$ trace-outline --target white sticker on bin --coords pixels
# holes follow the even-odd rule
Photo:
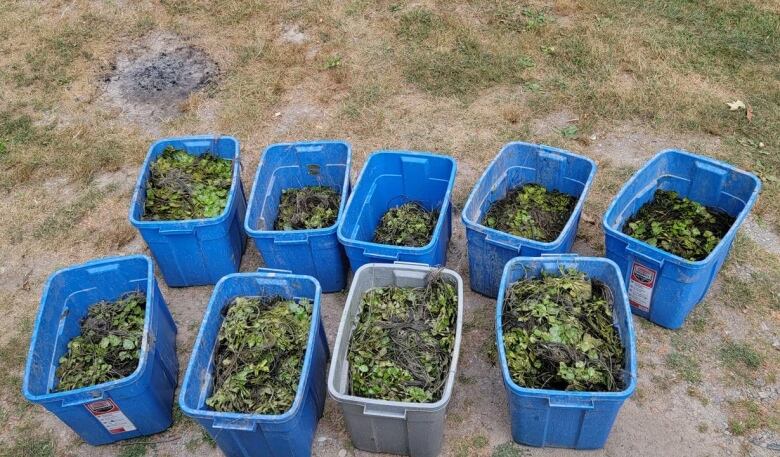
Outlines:
[[[110,434],[116,434],[134,431],[137,429],[134,425],[121,410],[112,399],[107,399],[89,403],[85,405],[88,410],[106,429]]]
[[[632,264],[628,290],[628,294],[630,305],[644,312],[649,312],[652,296],[653,289],[656,281],[657,271],[644,266],[636,262]]]

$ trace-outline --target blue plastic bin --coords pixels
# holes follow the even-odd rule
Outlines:
[[[329,351],[320,313],[320,301],[321,289],[315,278],[281,272],[229,274],[217,283],[206,311],[189,363],[179,397],[179,404],[183,412],[203,426],[225,455],[247,457],[263,456],[268,457],[310,457],[312,443],[319,419],[322,415],[326,396],[326,367]],[[224,317],[222,311],[236,296],[253,296],[278,295],[288,298],[308,298],[313,304],[311,324],[301,377],[293,404],[287,412],[279,415],[266,415],[219,412],[210,409],[205,403],[213,391],[213,360],[219,331]]]
[[[176,327],[154,278],[152,262],[147,256],[133,256],[106,258],[59,270],[50,276],[44,287],[40,308],[35,323],[25,370],[22,392],[28,401],[41,405],[54,414],[90,445],[99,445],[160,432],[171,426],[174,391],[177,385],[178,367],[175,342]],[[142,292],[146,294],[145,322],[139,364],[132,374],[124,378],[92,386],[61,392],[53,392],[59,360],[66,353],[68,342],[80,334],[80,322],[90,306],[104,300],[113,301],[130,292]]]
[[[497,300],[496,315],[497,343],[502,374],[508,398],[512,437],[515,442],[529,446],[583,449],[598,449],[604,446],[622,404],[635,390],[637,373],[634,329],[622,278],[616,264],[608,259],[583,257],[572,255],[551,255],[537,258],[518,257],[509,261],[505,266]],[[617,392],[582,392],[527,388],[519,386],[512,380],[507,363],[503,340],[502,317],[505,292],[512,282],[528,277],[538,277],[542,272],[557,273],[562,268],[572,268],[585,273],[592,279],[602,282],[611,289],[614,299],[613,318],[625,350],[625,361],[629,383],[624,390]]]
[[[633,312],[661,326],[672,329],[680,328],[691,311],[704,297],[729,252],[737,231],[756,201],[762,184],[756,176],[720,161],[678,150],[666,150],[657,154],[632,176],[617,195],[605,213],[603,223],[605,233],[607,257],[618,264],[628,287],[628,295]],[[720,209],[737,219],[720,242],[705,259],[698,261],[687,260],[622,233],[623,224],[646,203],[652,200],[657,189],[670,190],[704,205]]]
[[[366,263],[405,261],[433,265],[445,265],[448,244],[451,234],[451,206],[450,197],[458,164],[451,157],[411,151],[377,151],[370,156],[365,164],[347,204],[344,218],[338,229],[338,239],[344,246],[353,272]],[[412,201],[419,202],[428,210],[439,210],[439,217],[429,243],[422,247],[412,247],[388,245],[373,242],[374,233],[383,215],[390,209]]]
[[[151,145],[138,177],[129,213],[129,220],[139,231],[149,247],[168,286],[178,287],[214,284],[223,276],[238,271],[246,240],[242,227],[246,208],[246,202],[240,178],[239,143],[234,137],[209,135],[169,138],[160,140]],[[233,170],[232,183],[226,207],[222,214],[214,218],[173,221],[160,221],[142,220],[150,165],[163,151],[167,146],[183,149],[194,156],[210,152],[220,157],[233,159]]]
[[[462,213],[462,219],[466,229],[468,251],[470,284],[472,290],[488,297],[497,297],[504,265],[515,256],[533,257],[545,254],[569,252],[574,242],[585,199],[596,171],[596,164],[586,157],[553,147],[519,142],[513,142],[504,146],[479,179],[467,200]],[[579,198],[567,223],[557,238],[551,242],[540,242],[512,235],[483,225],[482,220],[492,204],[501,199],[511,190],[527,183],[538,183],[550,190],[556,190]]]
[[[347,263],[344,251],[336,235],[337,226],[342,220],[350,188],[349,175],[351,160],[351,145],[341,141],[319,141],[270,145],[265,151],[258,166],[248,205],[244,227],[248,235],[252,238],[266,265],[272,268],[289,270],[294,273],[313,276],[319,281],[324,292],[336,292],[345,288]],[[339,192],[341,199],[337,220],[332,226],[320,229],[285,231],[273,230],[282,193],[286,189],[307,186],[327,186]]]

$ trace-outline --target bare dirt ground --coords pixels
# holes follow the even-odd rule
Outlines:
[[[98,448],[87,446],[54,416],[25,402],[20,392],[23,367],[39,296],[47,276],[56,269],[102,256],[150,252],[126,219],[132,186],[148,145],[158,137],[202,133],[232,134],[242,142],[242,183],[249,190],[262,149],[270,143],[323,138],[341,138],[353,143],[353,182],[370,151],[382,148],[422,150],[452,155],[459,163],[453,198],[455,209],[447,266],[459,272],[468,285],[468,262],[459,210],[487,164],[505,142],[518,140],[550,144],[592,157],[600,166],[586,204],[574,251],[583,255],[604,255],[601,215],[624,181],[659,149],[680,148],[727,160],[761,175],[766,187],[712,288],[681,330],[668,331],[635,317],[639,368],[637,393],[624,404],[605,449],[589,452],[512,446],[506,400],[499,370],[490,359],[495,301],[466,290],[463,340],[457,382],[447,414],[443,457],[513,457],[530,455],[773,456],[780,452],[780,268],[778,187],[780,95],[776,79],[780,11],[774,3],[717,0],[696,8],[661,2],[588,1],[514,2],[496,0],[389,2],[178,0],[35,2],[9,0],[0,6],[0,254],[0,456],[219,456],[198,425],[177,412],[174,426],[159,435]],[[161,288],[178,326],[177,346],[181,378],[213,287],[169,289],[159,277]],[[322,457],[371,456],[352,447],[340,414],[329,399],[311,453]],[[346,294],[324,295],[323,320],[332,346]],[[240,270],[253,272],[263,261],[249,243]],[[743,98],[751,108],[731,113],[724,103]]]

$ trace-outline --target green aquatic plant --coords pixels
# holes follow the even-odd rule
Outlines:
[[[419,247],[427,245],[431,240],[432,234],[438,219],[438,211],[428,211],[419,202],[409,202],[402,205],[392,208],[385,213],[381,219],[375,232],[373,241],[377,243],[400,246]]]
[[[150,166],[149,177],[146,184],[146,195],[143,220],[180,220],[210,218],[220,215],[225,210],[232,181],[232,161],[206,152],[198,156],[192,155],[183,150],[168,146],[163,152]]]
[[[509,191],[504,198],[493,203],[488,210],[482,222],[485,226],[517,236],[537,241],[548,242],[554,241],[559,235],[565,226],[576,204],[577,198],[555,190],[549,191],[539,184],[525,184]]]
[[[123,378],[133,373],[138,365],[144,328],[146,296],[141,293],[131,293],[114,302],[102,301],[89,307],[86,315],[80,322],[81,333],[68,342],[68,352],[60,359],[56,374],[58,381],[55,391],[65,391],[94,385]]]
[[[624,373],[624,349],[612,317],[612,296],[608,287],[590,279],[583,273],[570,269],[554,275],[545,273],[540,278],[522,279],[513,283],[508,287],[503,305],[503,341],[507,362],[513,381],[522,387],[583,391],[618,391],[624,388],[626,381]]]
[[[223,312],[225,316],[219,331],[214,360],[214,387],[212,395],[205,401],[207,405],[217,411],[262,414],[281,414],[291,407],[295,397],[301,373],[312,315],[312,303],[304,298],[296,301],[275,297],[236,297]]]
[[[306,187],[285,189],[282,193],[278,209],[278,214],[274,226],[274,230],[293,230],[326,228],[332,226],[336,221],[338,215],[340,200],[340,196],[338,192],[326,186],[310,186]]]
[[[348,351],[349,371],[349,394],[367,398],[422,403],[440,400],[448,376],[454,344],[458,302],[456,286],[438,272],[432,272],[425,287],[380,287],[367,290],[361,300],[360,311],[356,317]]]
[[[623,227],[623,233],[688,260],[695,261],[705,259],[728,231],[735,219],[722,211],[707,207],[689,199],[680,197],[676,192],[658,189],[655,193],[653,199],[641,207],[638,212],[627,221]]]

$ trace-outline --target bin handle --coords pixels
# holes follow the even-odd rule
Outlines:
[[[244,419],[233,419],[227,418],[217,417],[213,419],[212,428],[219,429],[229,430],[248,431],[254,431],[257,425],[256,421]]]
[[[429,266],[431,265],[420,262],[414,262],[397,260],[393,262],[393,263],[397,265],[414,266],[431,267]]]
[[[288,274],[292,274],[292,271],[288,269],[279,269],[266,267],[262,267],[257,269],[258,274],[259,273],[275,273]]]
[[[195,229],[196,228],[192,227],[190,228],[165,229],[161,229],[160,228],[159,233],[163,235],[188,235],[193,233]]]
[[[90,275],[94,275],[111,271],[116,271],[119,267],[119,263],[112,263],[110,264],[92,267],[87,269],[87,271]]]
[[[579,254],[575,253],[542,253],[540,257],[544,257],[554,259],[569,260],[573,260],[579,257]]]
[[[664,259],[655,259],[641,252],[630,246],[626,246],[626,250],[629,254],[647,264],[655,268],[660,271],[664,263]]]
[[[521,250],[522,245],[519,246],[507,243],[504,241],[494,238],[493,234],[488,233],[485,238],[486,242],[505,249],[518,252]]]
[[[104,391],[98,392],[94,391],[89,392],[78,395],[74,398],[65,400],[62,401],[62,407],[68,407],[82,405],[96,401],[102,400],[106,398],[106,395]]]
[[[407,415],[407,410],[404,408],[399,409],[396,407],[380,405],[365,404],[363,412],[366,416],[382,418],[398,419],[405,420]]]
[[[397,252],[393,254],[384,254],[371,252],[370,253],[368,249],[364,249],[364,254],[365,256],[370,257],[387,260],[397,260],[399,255],[399,253]]]
[[[551,396],[549,399],[549,406],[552,408],[560,408],[577,409],[590,410],[595,408],[594,401],[591,399],[580,399],[562,396]]]
[[[324,145],[320,144],[317,144],[313,145],[303,145],[295,146],[295,148],[296,152],[300,153],[305,152],[319,152],[323,150],[324,146]]]
[[[308,242],[308,235],[299,233],[297,234],[290,234],[284,237],[286,239],[274,239],[274,244],[281,245],[285,245],[304,244]]]

